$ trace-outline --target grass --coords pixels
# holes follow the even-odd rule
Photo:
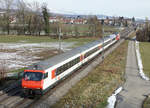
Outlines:
[[[0,38],[0,43],[16,43],[20,42],[25,43],[34,43],[49,42],[54,42],[58,40],[54,39],[53,39],[47,36],[39,36],[41,37],[33,36],[26,36],[20,35],[22,36],[11,35],[13,36],[9,35],[1,35]]]
[[[149,49],[150,47],[150,43],[148,42],[140,42],[140,51],[142,59],[143,67],[144,72],[149,78],[150,76],[150,53]]]
[[[119,28],[118,28],[111,26],[106,26],[105,24],[104,29],[104,31],[107,32],[114,33],[115,32],[119,32],[120,31]]]
[[[134,32],[130,34],[129,37],[132,38],[136,36],[136,32]]]
[[[146,42],[140,42],[140,51],[142,59],[144,73],[149,77],[150,77],[150,61],[149,63],[150,59],[150,53],[149,49],[150,47],[150,43]],[[143,108],[150,108],[150,97],[149,97],[144,101]]]
[[[0,43],[35,43],[50,42],[58,42],[58,39],[54,39],[47,36],[39,36],[41,37],[37,36],[14,36],[2,35],[4,36],[0,36]],[[84,37],[80,38],[73,38],[63,39],[62,42],[76,42],[76,46],[82,45],[89,42],[96,40],[98,39],[91,37],[82,38]]]
[[[84,45],[84,44],[100,39],[97,37],[90,37],[92,38],[87,37],[85,38],[69,38],[63,41],[66,42],[75,42],[75,44],[71,47],[73,48]]]
[[[116,32],[120,32],[119,28],[111,26],[105,26],[107,25],[103,26],[104,30],[104,36],[107,36],[115,33]]]
[[[145,100],[142,108],[150,108],[150,97],[147,97],[146,100]]]
[[[89,24],[62,24],[61,27],[63,28],[62,31],[64,30],[67,31],[74,31],[76,26],[77,28],[80,33],[87,32],[89,28]],[[52,24],[52,26],[53,26],[53,25]]]
[[[84,78],[71,88],[67,94],[54,105],[51,107],[56,108],[79,108],[102,108],[106,107],[107,103],[107,99],[117,87],[121,85],[124,81],[124,76],[126,60],[126,57],[128,45],[128,41],[126,41],[121,45],[113,52],[109,56],[105,58],[104,62],[101,64],[100,64]]]

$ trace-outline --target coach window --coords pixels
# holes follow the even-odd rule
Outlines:
[[[65,67],[65,72],[68,68],[68,64],[66,62]]]
[[[45,73],[44,75],[44,79],[46,79],[48,77],[48,73]]]
[[[62,71],[62,69],[60,65],[58,72],[61,73]]]
[[[77,64],[77,59],[75,59],[75,64]]]
[[[65,64],[67,65],[67,69],[69,69],[69,63]]]
[[[59,72],[57,67],[55,74],[56,77],[58,73]]]
[[[55,76],[59,75],[60,69],[59,71],[59,67],[56,71],[55,75],[57,75]]]
[[[85,53],[84,57],[86,58],[87,57],[87,53]]]
[[[72,66],[74,66],[74,60],[72,60]]]
[[[62,65],[61,68],[61,73],[65,70],[64,67],[64,65]]]
[[[72,60],[72,66],[74,66],[74,60]]]
[[[66,71],[66,64],[64,64],[63,71]]]
[[[87,54],[87,58],[89,55],[89,51]]]
[[[73,65],[73,61],[70,61],[71,68]]]
[[[75,59],[75,64],[77,64],[77,59]]]
[[[70,63],[70,67],[72,67],[72,61],[70,61],[69,65]]]
[[[78,57],[78,64],[80,61],[80,57]]]
[[[68,70],[71,66],[70,65],[70,62],[68,63],[67,64]]]
[[[61,73],[62,69],[61,71],[61,65],[58,69],[58,73]]]
[[[71,61],[68,63],[70,69],[71,66]]]
[[[62,69],[64,73],[65,69],[65,63],[62,67],[64,68]]]
[[[77,64],[79,62],[79,58],[77,58]]]
[[[62,71],[62,67],[61,66],[59,67],[58,76]]]
[[[59,68],[59,74],[62,73],[63,69],[61,65]]]
[[[64,66],[64,71],[68,70],[67,69],[67,62]]]
[[[74,66],[76,63],[76,59],[74,59]]]
[[[88,52],[86,52],[85,57],[86,59],[88,56]]]
[[[56,77],[58,75],[60,71],[60,67],[58,69],[57,67],[56,73]]]
[[[74,60],[72,60],[72,66],[74,66]]]

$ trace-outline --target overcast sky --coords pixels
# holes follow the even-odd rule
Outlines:
[[[48,4],[48,8],[53,12],[65,13],[80,14],[101,14],[115,16],[123,16],[132,17],[134,16],[138,18],[142,18],[149,17],[150,19],[150,0],[35,0],[37,1],[41,2],[39,3],[46,2]],[[30,1],[36,1],[34,0],[27,0]]]

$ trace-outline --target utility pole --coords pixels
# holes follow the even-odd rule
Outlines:
[[[102,63],[104,60],[104,27],[102,33],[103,40],[102,53]]]
[[[59,26],[59,54],[61,51],[61,28]]]

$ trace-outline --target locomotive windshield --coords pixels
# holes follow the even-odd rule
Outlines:
[[[36,81],[41,81],[43,77],[43,74],[40,72],[25,72],[23,77],[24,77],[25,80]]]

